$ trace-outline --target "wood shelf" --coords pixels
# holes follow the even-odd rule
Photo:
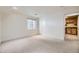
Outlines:
[[[66,28],[69,27],[78,27],[76,26],[65,26]]]
[[[66,22],[65,27],[65,34],[73,35],[77,35],[77,31],[79,31],[77,29],[78,25],[77,27],[77,22],[78,16],[71,16],[65,19]]]

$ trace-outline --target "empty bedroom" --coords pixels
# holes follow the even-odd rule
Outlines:
[[[78,53],[79,51],[79,6],[0,6],[0,53]]]

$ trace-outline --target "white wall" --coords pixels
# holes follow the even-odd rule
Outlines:
[[[52,14],[51,18],[49,15],[47,18],[45,18],[40,20],[40,31],[42,35],[50,38],[58,39],[63,40],[64,38],[64,15],[60,13],[58,14]]]
[[[2,22],[1,18],[1,14],[0,16],[0,42],[1,44],[2,37],[1,33],[3,32],[1,30],[3,29],[1,28],[2,26],[1,27],[2,24],[1,20]]]
[[[27,23],[24,22],[27,20],[24,16],[17,14],[9,14],[11,15],[6,15],[3,19],[3,41],[8,40],[19,38],[24,37],[31,36],[35,34],[38,34],[38,30],[31,31],[27,30]]]

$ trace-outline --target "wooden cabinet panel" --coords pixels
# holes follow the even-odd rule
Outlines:
[[[75,27],[67,27],[69,28],[65,28],[65,34],[76,35],[77,35],[77,28]]]
[[[77,35],[77,24],[78,16],[71,16],[67,18],[66,18],[65,22],[66,20],[65,29],[65,34],[76,35]]]

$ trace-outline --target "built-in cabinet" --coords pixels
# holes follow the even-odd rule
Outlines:
[[[67,16],[65,19],[65,40],[78,40],[78,23],[79,19],[78,21],[78,15],[73,15],[75,16]]]

